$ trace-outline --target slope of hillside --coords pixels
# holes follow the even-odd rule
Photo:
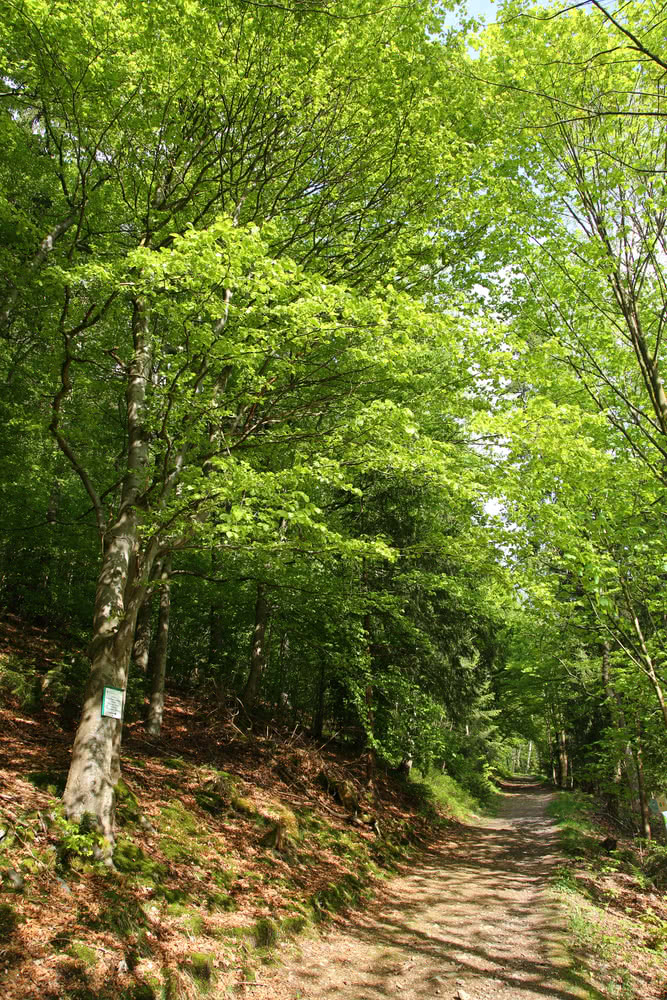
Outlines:
[[[169,697],[161,739],[146,738],[140,721],[126,725],[113,871],[95,859],[96,834],[64,820],[59,798],[66,775],[73,734],[61,725],[66,713],[51,708],[43,687],[69,652],[44,631],[13,618],[4,619],[0,635],[4,688],[0,713],[0,866],[3,892],[0,901],[0,985],[4,997],[89,1000],[193,997],[205,993],[222,997],[239,984],[253,981],[257,966],[272,961],[296,934],[359,903],[418,838],[426,838],[434,828],[417,788],[378,772],[369,781],[366,757],[311,744],[295,725],[248,730],[230,708]],[[30,713],[20,707],[17,693],[30,703],[30,684],[35,688]]]

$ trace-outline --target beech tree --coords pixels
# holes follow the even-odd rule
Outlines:
[[[125,690],[138,614],[169,554],[191,548],[245,545],[249,536],[267,551],[319,543],[370,555],[387,552],[381,540],[347,540],[327,526],[307,490],[322,479],[345,489],[344,452],[389,426],[399,440],[413,418],[399,405],[384,402],[382,356],[391,341],[399,365],[402,341],[416,325],[440,321],[391,289],[419,290],[446,261],[428,226],[451,193],[452,230],[456,230],[454,178],[464,170],[474,136],[462,112],[470,97],[456,85],[457,45],[436,41],[437,20],[428,3],[376,12],[369,3],[354,4],[352,21],[333,20],[317,10],[248,7],[243,3],[122,6],[89,2],[71,10],[29,0],[8,7],[2,31],[6,55],[3,131],[7,152],[2,215],[14,228],[5,250],[7,284],[0,318],[7,338],[6,365],[49,386],[48,430],[85,493],[102,550],[94,607],[90,675],[65,795],[68,816],[94,815],[109,842],[113,837],[113,788],[119,776],[120,722],[100,715],[103,687]],[[335,438],[343,456],[320,464],[345,420],[350,431]],[[297,525],[284,543],[278,528],[283,521]],[[25,163],[28,184],[15,182]],[[372,293],[379,278],[392,287]]]

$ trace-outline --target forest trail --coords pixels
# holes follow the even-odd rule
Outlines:
[[[334,931],[325,939],[304,941],[298,960],[293,960],[247,992],[260,1000],[383,1000],[389,996],[412,1000],[461,995],[476,1000],[565,1000],[586,995],[583,984],[563,977],[567,966],[562,946],[565,928],[557,907],[546,891],[549,873],[559,861],[556,828],[545,812],[553,794],[539,784],[517,780],[506,783],[499,816],[461,830],[421,855],[411,872],[392,881],[364,913],[354,916],[346,931]]]

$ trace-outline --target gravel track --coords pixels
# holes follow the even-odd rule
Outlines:
[[[462,828],[419,856],[407,873],[391,881],[364,912],[353,917],[345,931],[335,930],[326,937],[302,941],[299,956],[276,971],[267,972],[264,981],[246,991],[257,1000],[383,1000],[389,996],[412,1000],[441,997],[480,1000],[568,1000],[586,995],[577,977],[564,977],[563,924],[556,905],[546,892],[548,876],[559,860],[555,827],[545,813],[552,794],[539,784],[516,780],[505,784],[499,817]]]

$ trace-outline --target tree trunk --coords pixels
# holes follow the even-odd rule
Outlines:
[[[612,722],[627,732],[627,728],[625,715],[620,697],[613,684],[611,677],[609,658],[610,648],[608,643],[604,642],[602,646],[602,678],[607,697]],[[642,817],[642,794],[639,781],[639,771],[634,753],[630,744],[626,743],[624,760],[617,765],[624,770],[630,794],[631,810]]]
[[[138,550],[137,502],[146,472],[148,453],[148,439],[144,426],[147,384],[149,380],[151,357],[148,343],[147,314],[142,300],[134,300],[132,320],[134,355],[128,370],[127,403],[128,450],[126,471],[117,518],[105,534],[102,566],[98,581],[94,605],[93,638],[89,648],[91,671],[86,687],[82,715],[74,741],[71,764],[63,797],[65,812],[68,818],[79,822],[85,814],[93,817],[111,848],[114,840],[114,788],[120,777],[120,751],[122,720],[102,716],[102,703],[105,686],[126,691],[137,617],[158,549],[157,539],[151,538],[142,554]]]
[[[209,605],[209,634],[208,665],[212,667],[220,664],[224,649],[224,619],[220,612],[220,601],[216,599]],[[219,555],[217,549],[211,549],[211,576],[215,579],[219,571]]]
[[[312,731],[312,735],[314,739],[321,739],[323,734],[324,712],[324,705],[326,686],[326,676],[324,658],[320,661],[320,667],[316,697]]]
[[[123,513],[116,526],[118,530],[111,538],[104,560],[95,601],[95,635],[90,647],[91,671],[85,691],[83,711],[73,746],[71,763],[63,799],[67,818],[79,821],[87,814],[94,818],[104,836],[113,844],[114,804],[114,788],[120,777],[120,749],[122,720],[102,716],[102,701],[105,686],[126,691],[137,616],[142,596],[136,592],[125,605],[123,583],[127,583],[136,535],[136,520],[132,515]]]
[[[269,605],[266,599],[266,585],[258,582],[255,610],[255,621],[251,646],[250,669],[248,678],[243,693],[242,700],[246,708],[252,708],[256,703],[259,692],[260,683],[266,663],[266,651],[265,644],[266,632],[270,611]]]
[[[148,672],[148,668],[152,628],[152,594],[148,593],[138,614],[133,648],[132,659],[138,671],[145,676]]]
[[[654,662],[649,650],[645,636],[633,604],[628,587],[622,582],[623,590],[628,610],[630,614],[637,639],[641,650],[642,658],[644,664],[643,669],[653,688],[660,708],[663,721],[667,728],[667,704],[659,677],[656,672]],[[661,394],[664,398],[664,389]],[[667,409],[665,414],[667,418]]]
[[[374,785],[377,769],[377,757],[375,749],[368,737],[373,735],[374,727],[374,695],[373,684],[370,677],[365,689],[366,718],[367,722],[366,751],[366,776],[369,787]],[[373,664],[373,644],[371,640],[371,615],[366,613],[363,620],[364,629],[367,639],[367,655],[372,674]],[[364,568],[364,578],[366,589],[368,589],[367,574]]]
[[[209,638],[208,665],[212,667],[220,665],[224,648],[224,633],[223,618],[220,612],[220,608],[218,604],[212,603],[209,607]]]
[[[559,749],[559,784],[561,788],[567,787],[568,767],[568,758],[566,732],[561,729],[558,731]]]
[[[151,672],[151,692],[147,726],[148,733],[153,736],[160,736],[163,717],[169,630],[170,604],[170,581],[171,561],[167,557],[161,570],[160,579],[160,597],[157,633]]]
[[[641,745],[639,742],[635,756],[639,798],[642,834],[647,840],[651,840],[651,833],[647,794],[646,793]]]

